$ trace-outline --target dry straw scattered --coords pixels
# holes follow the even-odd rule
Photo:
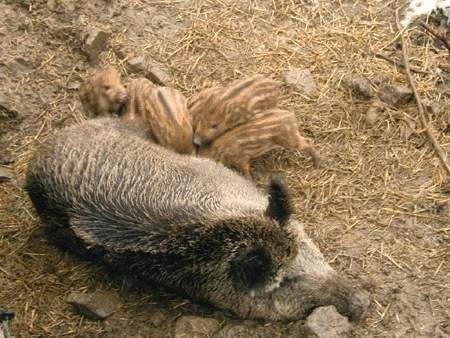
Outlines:
[[[450,180],[423,131],[429,126],[445,157],[450,153],[450,136],[444,132],[450,117],[448,105],[448,52],[419,27],[412,28],[403,37],[409,48],[408,61],[403,60],[394,13],[402,2],[378,0],[365,2],[325,1],[191,1],[168,1],[129,1],[127,6],[152,16],[154,8],[168,19],[167,37],[154,30],[142,30],[141,36],[135,35],[136,28],[105,20],[114,30],[110,48],[103,56],[103,62],[115,65],[127,76],[126,59],[139,54],[152,58],[165,66],[172,80],[169,84],[189,95],[204,87],[259,73],[283,80],[284,73],[292,68],[309,69],[315,78],[318,90],[310,97],[285,86],[281,106],[296,112],[302,134],[312,138],[326,161],[322,170],[313,169],[307,156],[286,151],[276,151],[253,163],[262,183],[270,172],[284,175],[295,197],[297,214],[334,267],[370,291],[372,302],[368,315],[357,327],[358,336],[390,337],[396,332],[410,336],[431,336],[445,329],[444,324],[448,321],[449,227]],[[125,305],[116,320],[126,327],[126,321],[145,327],[147,317],[142,313],[155,311],[155,293],[145,297],[130,291],[119,281],[110,282],[95,266],[80,262],[48,245],[43,237],[32,209],[20,187],[13,184],[0,184],[0,286],[0,304],[18,312],[12,329],[30,336],[71,336],[88,331],[97,333],[106,331],[104,324],[85,321],[73,313],[63,300],[69,291],[115,289],[120,291]],[[87,72],[87,60],[72,47],[76,40],[70,33],[77,28],[57,21],[57,31],[43,24],[44,18],[52,17],[37,3],[30,13],[41,9],[42,14],[30,15],[36,54],[31,56],[39,66],[16,86],[51,89],[56,93],[49,96],[12,136],[9,149],[16,158],[14,168],[20,182],[34,147],[60,125],[75,123],[84,119],[74,90],[69,87]],[[381,74],[391,83],[407,85],[404,68],[408,63],[413,73],[415,87],[425,106],[434,102],[441,106],[441,111],[424,110],[426,122],[418,115],[416,101],[400,108],[388,107],[373,126],[368,126],[363,118],[371,103],[355,96],[341,84],[344,77],[359,74],[372,80]],[[172,318],[191,311],[182,299],[168,300]],[[102,20],[101,14],[85,11],[83,19],[93,25]],[[117,50],[123,46],[128,51],[125,59],[117,56]],[[43,46],[39,39],[59,41],[56,45]],[[169,321],[161,330],[171,332],[173,324]],[[13,53],[17,45],[12,44],[7,53]],[[17,91],[18,101],[27,99]]]

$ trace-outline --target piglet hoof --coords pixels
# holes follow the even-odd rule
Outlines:
[[[307,149],[307,152],[311,158],[313,163],[313,167],[317,169],[322,167],[322,163],[323,161],[321,157],[317,151],[312,147]]]

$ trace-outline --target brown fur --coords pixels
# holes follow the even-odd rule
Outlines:
[[[192,118],[187,108],[187,100],[180,92],[172,88],[164,87],[158,87],[152,91],[150,96],[145,105],[146,107],[143,118],[144,123],[149,126],[158,144],[182,154],[192,154],[194,151],[193,137]]]
[[[294,113],[286,110],[276,109],[271,109],[257,113],[247,122],[238,126],[222,135],[216,139],[208,146],[199,148],[198,155],[204,157],[211,158],[227,166],[236,169],[248,177],[250,174],[250,161],[274,149],[279,147],[296,150],[304,150],[308,151],[313,160],[315,166],[319,166],[320,160],[319,156],[310,141],[300,135]]]
[[[145,112],[146,106],[145,102],[149,97],[154,89],[158,87],[146,78],[137,78],[130,81],[127,86],[128,96],[128,100],[126,104],[120,113],[121,118],[125,120],[131,121],[133,120],[138,121],[142,121]]]
[[[194,143],[198,146],[203,146],[209,143],[227,131],[247,121],[256,113],[262,110],[273,108],[277,105],[278,99],[280,92],[279,83],[273,80],[259,75],[239,80],[238,80],[223,88],[218,87],[206,89],[195,96],[189,101],[188,108],[190,112],[194,117]]]
[[[122,111],[120,115],[124,120],[133,120],[141,124],[152,136],[155,142],[167,148],[183,154],[191,154],[194,150],[194,146],[192,142],[193,134],[192,119],[187,108],[187,100],[180,92],[172,88],[164,87],[158,87],[148,80],[144,78],[139,78],[131,81],[128,87],[129,99]]]
[[[119,73],[113,68],[109,66],[94,70],[85,80],[80,87],[79,92],[80,100],[86,112],[87,113],[92,116],[102,116],[117,113],[127,100],[127,92],[124,86],[122,85]]]

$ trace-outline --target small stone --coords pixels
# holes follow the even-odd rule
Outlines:
[[[147,67],[147,61],[144,56],[139,56],[132,58],[127,61],[127,66],[128,72],[132,74],[134,73],[138,73],[145,72]]]
[[[370,126],[373,126],[377,121],[379,117],[379,114],[383,112],[385,109],[385,107],[383,103],[379,101],[374,101],[369,108],[366,113],[365,118],[366,123]]]
[[[311,315],[307,317],[305,325],[306,328],[310,333],[312,337],[323,338],[343,338],[351,336],[352,327],[347,318],[338,313],[334,306],[328,306],[324,307],[319,307],[314,310]]]
[[[304,94],[309,95],[316,91],[316,84],[314,79],[310,71],[306,69],[295,69],[290,71],[285,74],[285,80],[287,84],[296,88],[300,92]]]
[[[409,88],[405,86],[384,84],[380,87],[379,96],[381,100],[395,107],[398,107],[406,104],[412,100],[413,96],[413,91]]]
[[[96,29],[91,29],[86,35],[84,42],[84,47],[83,49],[87,56],[91,64],[95,64],[98,63],[100,54],[105,50],[110,34],[110,33],[102,30]]]
[[[116,294],[110,293],[101,292],[85,293],[77,292],[73,292],[66,298],[66,302],[74,306],[75,309],[81,314],[90,319],[97,320],[104,319],[112,314],[118,308],[119,304],[119,300]]]
[[[205,318],[193,316],[183,316],[178,319],[175,326],[175,338],[204,338],[211,337],[219,330],[220,326],[219,322],[212,318]]]
[[[169,78],[166,71],[163,67],[164,66],[154,63],[150,66],[149,72],[147,76],[151,81],[159,85],[164,86],[169,80]]]
[[[369,98],[373,97],[373,91],[371,87],[370,82],[364,77],[360,75],[352,75],[343,79],[343,83],[354,93],[360,97]]]
[[[378,86],[384,83],[388,82],[389,78],[389,76],[385,74],[379,73],[380,74],[376,74],[370,78],[370,79],[374,85]]]
[[[13,177],[13,170],[9,168],[4,166],[0,166],[0,182],[3,182],[11,180]]]
[[[143,56],[138,56],[128,60],[127,64],[127,68],[130,73],[141,73],[152,82],[157,84],[161,86],[165,86],[168,81],[169,83],[169,78],[166,71],[163,66],[151,61],[147,59]]]

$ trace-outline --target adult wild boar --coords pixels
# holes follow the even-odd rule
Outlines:
[[[303,318],[316,306],[332,304],[342,313],[353,319],[359,318],[368,304],[367,296],[352,287],[327,264],[321,254],[304,232],[300,223],[292,219],[292,205],[285,187],[279,180],[271,180],[267,194],[259,191],[253,183],[221,165],[210,160],[178,154],[147,141],[138,128],[118,119],[103,118],[91,120],[59,131],[41,145],[30,164],[27,175],[26,189],[41,219],[48,227],[50,235],[63,247],[101,260],[145,279],[159,282],[169,287],[182,290],[193,297],[206,300],[220,308],[229,310],[245,318],[261,318],[275,320],[293,320]]]

